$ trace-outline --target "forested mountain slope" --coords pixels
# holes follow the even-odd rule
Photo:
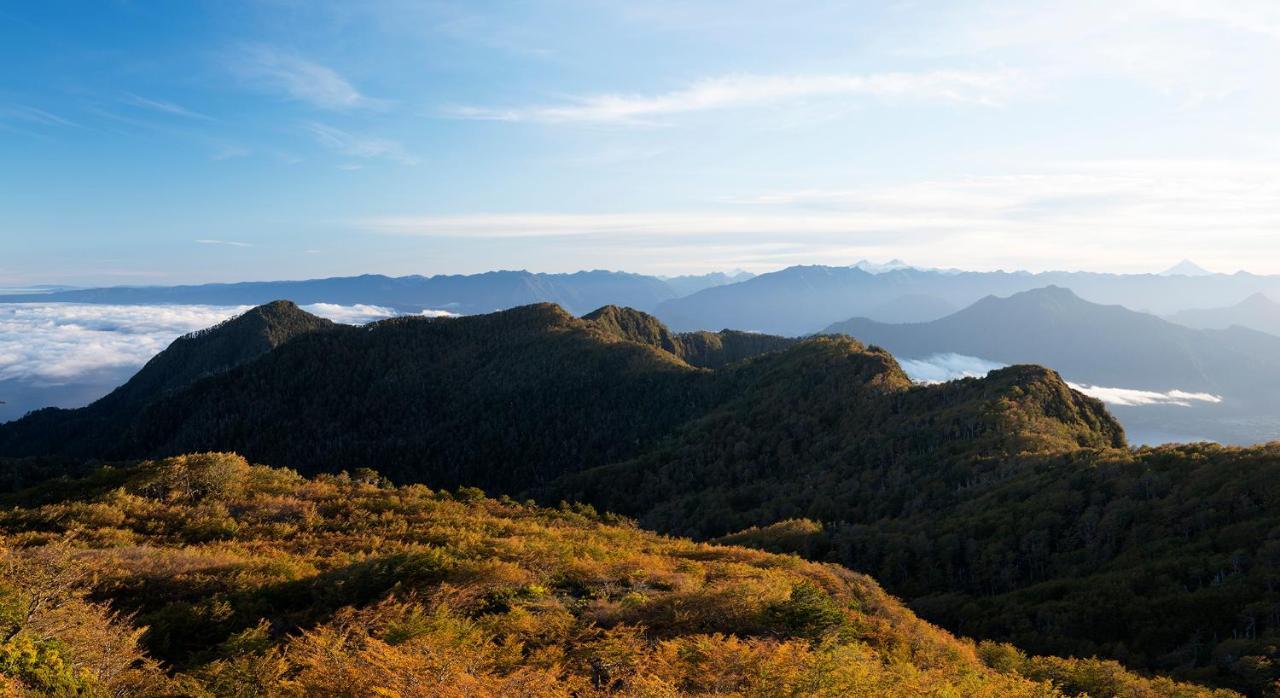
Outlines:
[[[795,344],[797,339],[724,329],[718,332],[701,331],[681,333],[673,332],[651,315],[628,308],[608,305],[582,317],[626,340],[655,347],[671,353],[692,366],[707,368],[717,368],[758,355],[787,348]]]
[[[859,428],[827,432],[803,409],[787,414],[782,424],[796,422],[831,448],[877,450],[864,428],[879,425],[881,435],[914,452],[1012,454],[1024,449],[1120,443],[1120,429],[1098,404],[1055,384],[1056,398],[1042,405],[1014,401],[1030,410],[1010,423],[1003,406],[1008,390],[1031,390],[1047,373],[1010,373],[1027,379],[952,400],[944,389],[914,388],[890,356],[847,339],[818,338],[802,342],[742,333],[675,335],[643,313],[607,308],[582,320],[546,303],[488,315],[449,319],[397,318],[365,326],[306,333],[257,360],[163,396],[138,413],[126,427],[101,439],[41,441],[40,423],[0,426],[0,453],[7,455],[144,456],[210,449],[234,449],[271,464],[321,471],[389,463],[393,479],[451,486],[466,484],[512,493],[543,485],[566,473],[625,460],[650,452],[662,439],[699,418],[734,419],[741,406],[823,398],[828,409],[852,415]],[[904,410],[906,394],[933,395]],[[756,358],[726,365],[727,360],[755,354]],[[948,419],[949,429],[937,429],[936,419]],[[703,370],[689,362],[724,368]],[[815,392],[820,385],[837,392]]]
[[[1259,695],[1272,695],[1280,627],[1280,446],[1235,449],[1206,444],[1149,449],[1085,448],[989,457],[913,451],[912,442],[866,431],[869,447],[823,445],[827,433],[857,426],[811,404],[782,402],[773,407],[745,407],[734,416],[705,420],[645,457],[572,475],[539,494],[550,501],[560,496],[639,516],[641,526],[699,536],[716,535],[738,525],[748,529],[724,540],[841,563],[875,576],[925,617],[961,633],[1009,640],[1033,652],[1081,656],[1102,655],[1184,678],[1222,683]],[[795,412],[813,417],[815,429],[801,432]],[[973,380],[953,384],[957,394],[975,388]]]
[[[1168,696],[1228,698],[1229,693],[1130,674],[1115,662],[1027,656],[1011,646],[960,640],[920,620],[865,576],[839,567],[745,549],[660,537],[582,507],[552,509],[489,499],[476,490],[434,491],[422,486],[392,487],[371,471],[306,480],[292,472],[250,465],[232,454],[198,454],[99,471],[83,479],[58,481],[10,497],[1,516],[0,619],[0,687],[16,695],[505,697],[730,695],[789,696]]]

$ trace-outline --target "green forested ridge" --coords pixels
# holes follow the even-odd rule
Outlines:
[[[790,338],[724,329],[718,332],[701,331],[680,333],[672,332],[653,316],[631,309],[610,305],[601,308],[583,317],[623,339],[656,347],[671,353],[692,366],[707,368],[719,368],[738,361],[792,346],[799,340]]]
[[[791,340],[733,332],[671,335],[649,315],[608,307],[584,319],[576,319],[555,305],[541,304],[488,315],[451,319],[397,318],[358,328],[336,326],[324,332],[308,332],[261,360],[159,396],[144,409],[126,413],[109,433],[74,431],[84,410],[59,411],[46,420],[27,420],[0,426],[0,453],[23,456],[54,454],[83,457],[127,457],[233,447],[257,459],[314,473],[389,462],[393,479],[515,492],[549,481],[563,472],[629,458],[685,422],[724,401],[732,387],[724,378],[682,360],[713,366],[786,346]]]
[[[197,454],[100,470],[82,479],[55,482],[10,496],[0,519],[0,690],[13,695],[121,696],[550,697],[611,695],[1049,697],[1063,695],[1225,697],[1230,693],[1131,674],[1114,661],[1029,656],[1010,646],[959,639],[920,620],[863,574],[794,557],[661,537],[581,506],[552,509],[486,498],[477,490],[436,491],[420,485],[393,487],[371,470],[305,480],[294,472],[250,465],[234,454]]]
[[[538,305],[485,316],[440,320],[405,318],[302,335],[246,365],[165,395],[145,409],[116,442],[95,445],[99,456],[150,456],[206,449],[236,449],[259,461],[317,472],[374,466],[397,482],[481,486],[491,493],[531,494],[542,501],[579,500],[635,517],[645,526],[699,538],[759,527],[727,540],[834,561],[874,575],[930,618],[979,637],[1013,640],[1033,652],[1121,657],[1130,664],[1264,694],[1275,680],[1278,556],[1273,554],[1276,450],[1196,446],[1132,451],[1101,403],[1072,391],[1052,370],[1024,365],[934,387],[913,385],[888,353],[846,337],[819,337],[796,342],[746,333],[676,334],[642,313],[610,307],[579,320],[553,305]]]

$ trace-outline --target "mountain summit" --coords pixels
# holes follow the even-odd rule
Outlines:
[[[1189,260],[1186,259],[1158,274],[1161,276],[1188,276],[1192,277],[1203,276],[1212,276],[1214,272],[1209,271]]]

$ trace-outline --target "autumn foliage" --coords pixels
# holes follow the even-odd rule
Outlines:
[[[1214,695],[1206,689],[1133,675],[1112,662],[1027,657],[1009,646],[972,644],[924,623],[864,575],[791,556],[657,536],[581,505],[549,509],[485,497],[478,490],[435,491],[422,486],[392,487],[372,471],[306,479],[290,471],[254,466],[231,454],[198,454],[97,471],[81,479],[52,481],[16,495],[0,519],[5,548],[0,585],[0,674],[13,694],[251,696],[587,696],[598,695],[902,696]]]

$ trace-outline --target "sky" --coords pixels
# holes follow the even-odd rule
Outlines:
[[[767,2],[549,0],[545,2],[297,2],[290,0],[48,2],[0,2],[0,286],[154,284],[350,275],[470,273],[501,268],[551,272],[598,268],[669,274],[903,258],[917,265],[974,269],[1158,271],[1186,257],[1214,271],[1280,272],[1280,3],[1218,0]]]

